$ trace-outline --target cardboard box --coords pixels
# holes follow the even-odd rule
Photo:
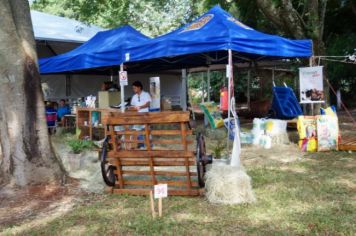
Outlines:
[[[118,105],[121,101],[121,93],[118,91],[111,92],[109,91],[99,91],[98,94],[98,100],[99,108],[108,108],[111,106]]]

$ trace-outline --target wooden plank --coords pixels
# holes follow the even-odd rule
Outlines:
[[[113,158],[117,157],[124,158],[133,158],[137,157],[140,158],[153,156],[156,158],[180,158],[191,157],[195,157],[195,155],[194,151],[182,150],[172,150],[168,151],[164,150],[121,150],[115,153],[113,151],[109,151],[108,153],[108,157]]]
[[[185,190],[181,190],[169,189],[168,191],[168,195],[171,196],[198,196],[202,195],[202,191],[198,189]],[[149,191],[150,193],[151,189],[119,189],[115,188],[111,191],[114,193],[121,194],[141,195],[149,195]]]
[[[356,145],[349,145],[339,144],[338,149],[340,151],[356,151]]]
[[[153,135],[181,135],[181,130],[152,130],[151,133]],[[192,135],[192,130],[188,130],[186,131],[187,135]]]
[[[120,135],[143,135],[146,133],[143,131],[130,130],[127,130],[123,131],[115,131],[115,134]]]
[[[181,131],[179,130],[151,130],[150,133],[155,136],[160,135],[181,135]],[[124,131],[116,131],[114,132],[118,135],[144,135],[145,133],[144,131],[128,130]],[[187,130],[187,135],[192,135],[192,130]]]
[[[144,140],[126,139],[120,139],[115,142],[119,143],[123,143],[134,144],[142,143],[146,142]],[[113,142],[109,141],[110,144],[113,144],[111,143]]]
[[[122,125],[126,124],[127,125],[133,125],[154,124],[176,123],[185,122],[189,122],[189,112],[153,112],[151,113],[144,113],[126,114],[126,113],[115,116],[110,116],[105,119],[105,124]]]
[[[182,143],[184,150],[184,151],[188,151],[188,149],[186,137],[186,128],[185,123],[182,122],[181,125],[181,129]],[[187,179],[186,184],[188,189],[191,189],[192,185],[191,179],[190,177],[189,160],[187,156],[185,159],[185,163]]]
[[[122,173],[122,168],[121,164],[120,159],[117,159],[114,163],[116,167],[116,170],[113,172],[117,175],[118,175],[119,184],[120,188],[123,188],[124,186],[124,179]],[[116,180],[115,182],[117,182]]]
[[[154,171],[154,174],[160,176],[176,177],[177,176],[186,176],[186,172],[184,171]],[[123,170],[122,172],[124,176],[126,175],[133,176],[138,175],[142,176],[143,175],[149,175],[152,173],[149,171],[131,170]],[[197,173],[195,172],[190,172],[190,175],[193,176],[197,176]]]
[[[157,182],[154,171],[154,160],[152,155],[150,155],[149,158],[150,158],[149,162],[150,170],[151,180],[151,184],[153,185],[157,184]],[[150,129],[148,124],[145,124],[145,142],[147,151],[149,152],[151,151],[150,134]]]
[[[171,139],[173,140],[152,140],[152,143],[155,144],[182,144],[182,141],[180,140],[175,140]],[[186,140],[187,145],[188,144],[192,144],[194,142],[191,140]]]
[[[147,161],[139,160],[128,160],[122,159],[121,161],[121,165],[124,166],[149,166],[149,163],[147,159]],[[183,161],[173,161],[169,160],[167,161],[155,161],[155,166],[185,166],[187,162]],[[189,165],[193,166],[195,165],[195,161],[189,161]]]
[[[125,180],[124,182],[126,186],[130,185],[137,186],[152,186],[156,184],[166,184],[169,186],[178,186],[176,187],[186,186],[186,181],[178,181],[172,180],[158,181],[154,184],[152,184],[152,181],[144,180]],[[193,187],[197,187],[198,185],[198,183],[197,182],[193,182],[192,185]]]
[[[116,153],[118,151],[117,147],[116,136],[115,138],[114,128],[113,126],[109,126],[110,139],[108,143],[111,144],[112,148],[113,146],[113,151]]]

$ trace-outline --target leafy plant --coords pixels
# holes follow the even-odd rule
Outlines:
[[[93,149],[94,145],[92,141],[90,140],[70,139],[72,140],[68,140],[67,143],[70,147],[73,152],[73,153],[78,154],[85,150],[89,150]]]
[[[215,159],[220,159],[222,158],[222,154],[224,151],[226,146],[224,141],[222,140],[218,140],[216,145],[212,148],[213,154]]]

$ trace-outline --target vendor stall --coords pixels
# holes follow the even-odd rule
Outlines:
[[[231,108],[230,98],[234,96],[233,91],[234,82],[233,78],[234,64],[242,61],[255,62],[263,60],[273,60],[298,57],[310,57],[312,53],[312,40],[290,40],[277,36],[261,33],[245,25],[218,6],[216,6],[194,21],[170,33],[151,39],[139,35],[137,31],[127,26],[120,30],[127,31],[127,35],[123,34],[114,42],[108,42],[103,33],[97,34],[93,39],[93,45],[85,44],[78,50],[55,57],[40,60],[40,67],[41,73],[54,73],[77,70],[81,71],[98,68],[104,69],[109,67],[116,70],[120,67],[121,112],[103,110],[107,118],[102,122],[107,138],[101,154],[103,176],[106,183],[115,187],[115,191],[121,193],[133,193],[132,186],[151,186],[161,182],[168,183],[171,194],[188,195],[196,195],[199,191],[195,188],[202,185],[204,166],[212,158],[205,154],[204,140],[199,134],[196,150],[196,157],[197,173],[191,173],[190,167],[194,162],[193,150],[189,151],[188,144],[192,141],[186,137],[191,133],[189,126],[189,113],[183,112],[174,113],[160,112],[149,112],[137,113],[125,112],[125,86],[129,84],[127,80],[134,72],[163,71],[175,69],[182,69],[182,88],[186,87],[186,74],[184,69],[213,64],[226,64],[226,76],[228,80],[228,99],[229,117]],[[157,170],[155,166],[183,166],[186,170],[182,173],[174,173],[167,171]],[[83,119],[78,117],[78,126],[83,124],[86,120],[92,124],[91,112],[94,110],[81,110],[78,114],[85,114]],[[131,175],[147,175],[149,179],[140,181],[127,179]],[[186,178],[181,181],[166,179],[160,180],[155,176],[159,173],[172,179],[181,176]],[[173,145],[180,144],[180,149],[176,147],[156,150],[161,144]],[[130,170],[130,166],[143,166],[150,169],[144,171]],[[179,138],[167,140],[163,137],[155,140],[154,136],[179,136]],[[154,128],[155,124],[172,125],[176,128]],[[197,174],[199,184],[191,178]],[[138,126],[142,127],[136,131],[132,126]],[[174,192],[176,187],[185,189]],[[148,190],[143,188],[139,192]]]

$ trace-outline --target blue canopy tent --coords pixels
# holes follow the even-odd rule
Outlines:
[[[119,65],[122,61],[121,60],[122,56],[121,55],[122,49],[134,43],[142,42],[150,39],[136,30],[129,25],[110,30],[99,32],[87,42],[69,52],[57,56],[39,59],[40,70],[41,74],[56,73],[61,73],[74,71]]]
[[[217,5],[191,23],[169,33],[153,39],[142,42],[129,45],[129,47],[124,49],[122,62],[134,62],[159,58],[170,58],[185,55],[191,55],[197,53],[205,53],[214,52],[210,55],[212,63],[222,57],[226,58],[226,53],[217,53],[220,51],[226,51],[230,49],[234,52],[234,57],[243,60],[255,60],[253,61],[276,59],[302,57],[310,57],[312,54],[312,40],[291,40],[279,36],[262,33],[255,30],[245,25],[218,6]],[[185,61],[181,57],[179,61]]]
[[[138,62],[145,62],[151,66],[174,65],[188,66],[192,62],[199,64],[211,64],[220,63],[229,64],[228,71],[228,97],[231,98],[231,90],[233,83],[233,61],[255,61],[302,57],[308,58],[312,56],[312,40],[291,40],[279,36],[262,33],[255,30],[245,25],[218,6],[217,5],[191,23],[169,33],[153,39],[144,42],[131,45],[123,50],[122,56],[122,62],[129,66],[133,66]],[[228,116],[230,117],[231,108],[229,99],[229,109]]]

